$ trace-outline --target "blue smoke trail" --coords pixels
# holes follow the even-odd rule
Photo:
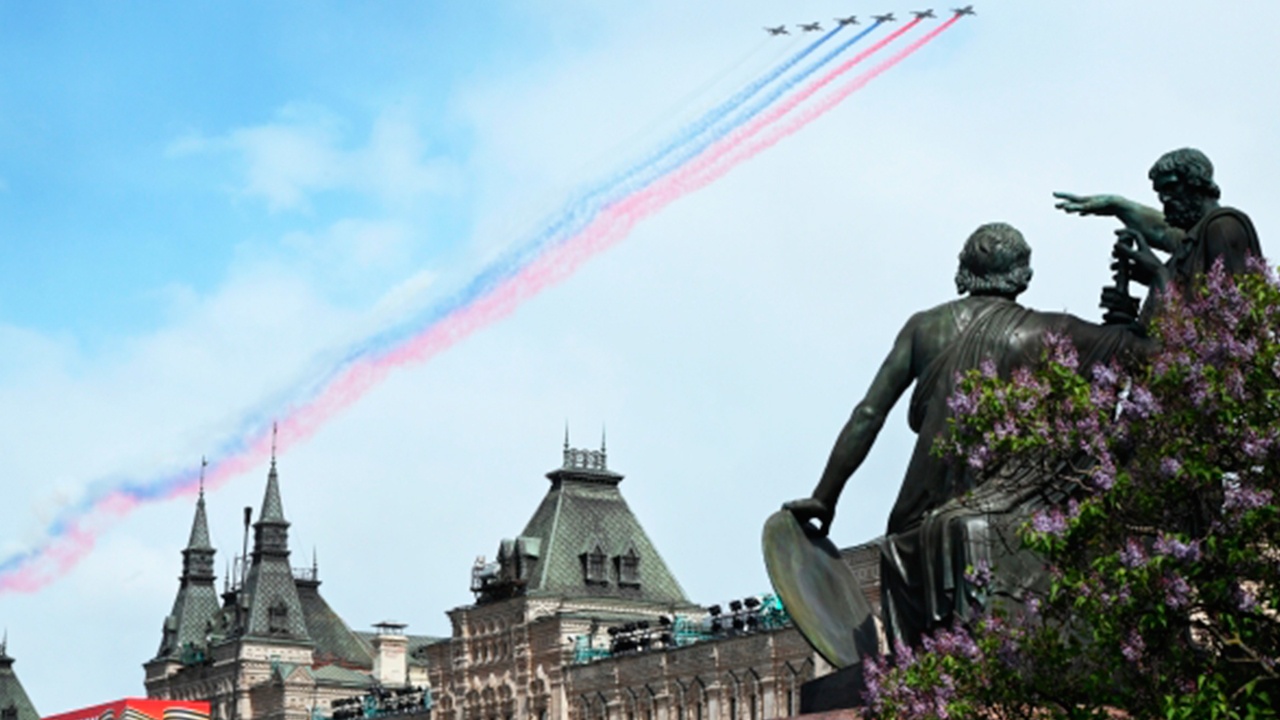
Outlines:
[[[358,343],[305,386],[257,406],[240,424],[252,437],[267,428],[282,406],[287,407],[317,395],[339,374],[358,361],[373,361],[399,346],[402,341],[498,287],[550,246],[572,236],[592,221],[601,210],[674,170],[756,115],[883,24],[877,21],[766,93],[743,111],[743,106],[823,46],[845,26],[834,28],[677,132],[664,145],[581,194],[531,236],[502,253],[465,284],[409,318]],[[238,439],[229,444],[240,445]]]
[[[662,147],[582,194],[525,242],[512,248],[484,268],[465,286],[416,317],[371,338],[352,350],[341,362],[335,372],[351,362],[380,354],[420,328],[435,322],[506,280],[542,251],[545,246],[571,236],[587,224],[603,209],[619,199],[645,187],[695,156],[739,126],[747,122],[877,28],[882,23],[877,21],[770,91],[744,111],[739,112],[726,124],[715,126],[812,54],[844,27],[837,27],[748,85],[725,101],[682,129]]]

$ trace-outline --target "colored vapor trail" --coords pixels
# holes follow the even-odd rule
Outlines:
[[[791,77],[782,78],[839,31],[832,30],[684,128],[660,148],[573,201],[551,223],[485,268],[460,290],[413,319],[356,346],[329,373],[296,393],[292,402],[251,413],[240,429],[216,449],[203,476],[211,489],[267,461],[272,446],[266,409],[279,412],[277,445],[281,451],[306,438],[401,366],[428,360],[479,329],[509,315],[526,300],[573,274],[583,263],[624,238],[642,221],[681,197],[707,185],[821,117],[871,81],[911,55],[957,22],[958,16],[950,19],[811,104],[809,100],[920,23],[917,18],[788,96],[792,90],[878,26],[878,22]],[[91,550],[98,534],[142,504],[189,494],[195,491],[201,475],[194,468],[141,481],[108,478],[92,484],[81,500],[62,509],[46,529],[46,539],[35,548],[0,559],[0,592],[35,592],[65,574]],[[745,104],[759,94],[760,101],[744,109]]]

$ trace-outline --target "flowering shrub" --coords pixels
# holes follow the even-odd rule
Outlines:
[[[1249,718],[1277,717],[1280,687],[1280,514],[1275,503],[1280,487],[1280,284],[1261,264],[1253,274],[1231,277],[1218,264],[1193,292],[1170,295],[1151,332],[1160,347],[1141,367],[1101,366],[1081,374],[1074,348],[1062,338],[1051,339],[1040,371],[1021,370],[1005,381],[988,366],[963,378],[950,404],[955,418],[941,449],[976,470],[991,472],[1020,453],[1034,452],[1061,459],[1049,480],[1073,488],[1068,502],[1039,511],[1023,527],[1023,542],[1045,558],[1051,583],[1015,617],[1000,609],[955,628],[936,631],[925,647],[865,663],[869,709],[874,716],[909,718],[986,717],[1088,717]],[[990,569],[972,568],[975,579]]]

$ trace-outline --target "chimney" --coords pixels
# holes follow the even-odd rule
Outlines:
[[[408,639],[404,631],[407,624],[387,621],[373,625],[377,632],[372,644],[375,654],[372,674],[375,680],[384,687],[401,687],[407,685],[407,659]]]

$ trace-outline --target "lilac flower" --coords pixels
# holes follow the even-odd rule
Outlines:
[[[965,580],[977,588],[984,588],[990,585],[992,574],[989,563],[983,559],[979,559],[974,565],[967,568],[964,574]]]
[[[1058,507],[1046,511],[1044,510],[1036,512],[1032,517],[1031,526],[1034,532],[1060,537],[1065,533],[1068,527],[1067,519]]]
[[[1126,408],[1139,418],[1148,419],[1160,411],[1159,405],[1149,389],[1142,385],[1135,384],[1130,391]]]
[[[1170,608],[1179,609],[1186,607],[1190,601],[1190,595],[1191,589],[1188,583],[1182,576],[1175,573],[1165,580],[1165,602]]]
[[[1060,365],[1071,370],[1077,369],[1079,363],[1078,356],[1075,346],[1067,336],[1054,333],[1047,333],[1045,337],[1045,343],[1048,349],[1050,362]]]
[[[1118,384],[1119,374],[1116,367],[1112,364],[1097,364],[1092,369],[1093,381],[1100,386],[1107,387],[1113,387]]]
[[[1239,514],[1271,504],[1273,495],[1271,491],[1264,489],[1260,490],[1246,487],[1239,483],[1231,483],[1225,487],[1224,509]]]
[[[1272,437],[1259,435],[1253,428],[1248,428],[1245,432],[1244,437],[1241,443],[1241,448],[1245,455],[1252,459],[1259,459],[1263,457],[1268,453],[1272,446],[1274,441]]]
[[[984,445],[972,449],[968,454],[966,459],[968,464],[972,469],[977,470],[983,469],[992,456],[992,452],[989,447]]]
[[[1119,559],[1122,565],[1131,569],[1139,567],[1146,563],[1147,559],[1147,555],[1140,542],[1135,538],[1130,537],[1126,542],[1125,548],[1120,551],[1119,555]]]
[[[978,408],[978,403],[976,398],[971,395],[960,392],[956,392],[947,401],[949,409],[954,417],[966,417],[975,414]]]
[[[1251,589],[1240,586],[1235,587],[1235,596],[1237,607],[1241,612],[1252,612],[1257,608],[1258,602],[1256,594]]]
[[[1170,535],[1163,534],[1153,545],[1153,550],[1156,554],[1171,557],[1182,562],[1197,562],[1201,556],[1200,540],[1196,540],[1189,543],[1185,543]]]
[[[1145,652],[1145,642],[1139,633],[1135,630],[1131,630],[1126,639],[1121,644],[1121,652],[1127,661],[1134,663],[1140,662]]]
[[[994,379],[997,375],[997,369],[993,359],[987,358],[980,363],[980,372],[983,377],[989,379]]]
[[[1003,440],[1008,438],[1017,434],[1017,428],[1014,420],[1011,416],[1007,416],[995,424],[992,429],[997,440]]]
[[[1160,467],[1160,471],[1165,477],[1172,478],[1176,476],[1181,469],[1182,463],[1176,458],[1170,457],[1166,457],[1161,460]]]

